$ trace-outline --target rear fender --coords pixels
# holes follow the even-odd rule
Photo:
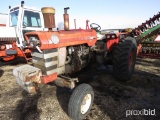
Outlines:
[[[110,51],[112,46],[118,43],[119,41],[119,39],[117,37],[116,39],[112,39],[107,41],[106,43],[107,51]]]

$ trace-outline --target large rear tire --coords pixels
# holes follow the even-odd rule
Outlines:
[[[72,120],[82,120],[88,115],[93,103],[94,98],[94,94],[93,90],[91,86],[87,84],[81,84],[75,88],[70,98],[68,106],[68,113]]]
[[[113,53],[113,70],[115,78],[117,78],[117,79],[122,81],[126,81],[130,79],[133,73],[135,67],[136,59],[137,46],[136,41],[134,38],[127,38],[119,42],[115,48],[114,52]]]

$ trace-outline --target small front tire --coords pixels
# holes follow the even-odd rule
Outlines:
[[[87,84],[82,84],[78,86],[74,89],[74,90],[70,98],[68,106],[68,113],[72,120],[81,120],[83,119],[88,115],[93,103],[94,98],[94,94],[93,90],[91,86]]]

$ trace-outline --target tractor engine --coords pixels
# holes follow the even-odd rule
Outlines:
[[[41,69],[43,74],[46,75],[48,75],[54,72],[56,72],[59,74],[71,74],[76,72],[80,70],[86,66],[89,63],[92,52],[90,52],[90,47],[89,47],[86,45],[76,45],[74,46],[64,47],[52,49],[47,50],[43,50],[40,54],[40,52],[36,50],[32,50],[31,55],[32,53],[32,61],[35,67],[39,68]]]
[[[69,47],[67,49],[67,55],[66,68],[65,73],[73,73],[78,71],[85,67],[88,63],[90,59],[90,50],[88,46],[82,45],[77,45],[79,46],[75,46]]]

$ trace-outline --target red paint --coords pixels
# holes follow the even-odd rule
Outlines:
[[[142,48],[142,44],[138,44],[137,49],[137,56],[139,54]]]
[[[5,48],[5,45],[1,45],[3,46],[0,46],[0,50],[5,50],[6,46]]]
[[[88,44],[88,46],[92,46],[95,45],[95,44],[97,40],[96,31],[94,30],[90,30],[92,29],[88,30],[78,29],[79,30],[74,30],[64,31],[64,30],[53,32],[34,32],[26,33],[25,36],[27,40],[28,40],[28,39],[27,35],[31,36],[32,35],[36,35],[38,36],[41,43],[40,49],[42,50],[47,49],[58,48],[66,46],[70,46],[84,44]],[[59,40],[60,40],[58,44],[49,44],[49,40],[51,40],[51,36],[54,35],[58,36]]]
[[[3,58],[4,61],[9,61],[14,59],[15,57],[13,54],[12,56],[8,56]]]
[[[5,26],[7,25],[5,24],[0,24],[0,26],[6,27]]]
[[[108,52],[109,51],[111,47],[119,42],[119,39],[117,37],[116,39],[112,39],[107,41],[106,44]]]
[[[12,48],[8,49],[10,50],[17,50],[17,54],[11,56],[7,56],[5,52],[7,50],[6,47],[2,46],[1,50],[0,51],[0,58],[1,56],[4,61],[8,61],[13,60],[16,56],[23,57],[26,59],[27,62],[27,59],[25,55],[25,53],[30,54],[31,54],[31,53],[30,49],[25,49],[24,51],[22,50],[18,47],[17,47],[15,42],[9,43],[12,45]],[[6,45],[7,45],[7,44],[6,43]],[[2,48],[3,48],[3,49],[2,50]]]
[[[127,36],[127,32],[121,32],[117,33],[110,33],[105,35],[106,37],[106,46],[108,51],[110,51],[112,46],[118,43],[119,41]],[[116,37],[112,38],[112,35]],[[109,38],[106,36],[111,36]],[[122,36],[123,36],[123,37],[122,38]]]
[[[129,58],[129,68],[130,70],[133,62],[133,55],[131,51]]]
[[[139,52],[138,57],[143,58],[149,58],[154,59],[152,58],[156,59],[160,59],[160,54],[155,54],[151,53],[153,54],[149,53],[151,54],[147,53],[149,54],[144,53],[140,53]]]
[[[41,76],[41,82],[42,84],[46,84],[53,81],[57,79],[57,73],[52,73],[54,74],[46,75]]]

